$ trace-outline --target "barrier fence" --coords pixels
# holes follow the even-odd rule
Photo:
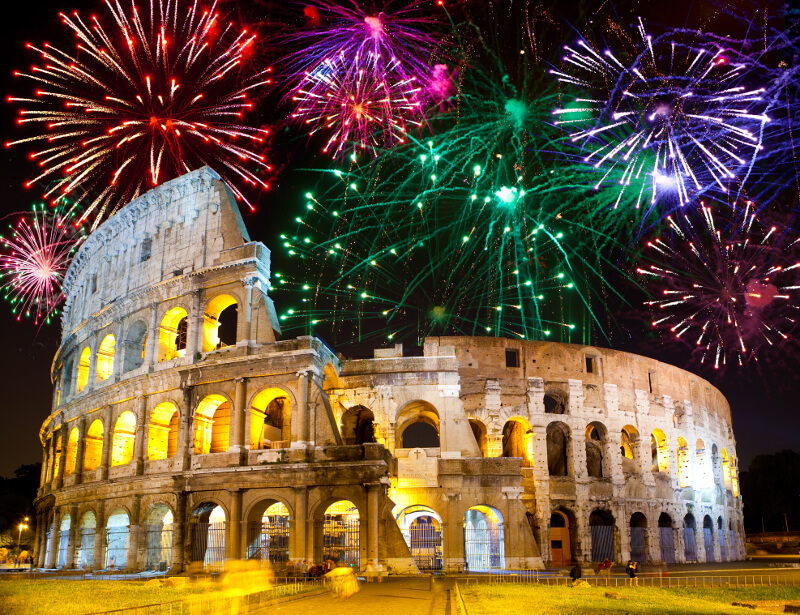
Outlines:
[[[638,587],[676,588],[687,587],[745,587],[768,586],[800,586],[800,574],[748,575],[714,575],[692,576],[666,576],[646,573],[638,575]],[[458,582],[467,585],[471,583],[497,584],[506,583],[536,583],[544,585],[572,585],[572,579],[567,576],[544,576],[535,571],[520,571],[500,574],[480,575],[459,575]],[[628,575],[612,575],[610,576],[591,576],[580,578],[593,586],[608,587],[622,587],[631,584]]]

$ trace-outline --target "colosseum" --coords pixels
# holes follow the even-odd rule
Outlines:
[[[682,369],[628,353],[578,345],[484,337],[427,337],[421,356],[404,356],[402,346],[376,349],[372,358],[346,359],[316,337],[280,338],[280,323],[270,295],[270,252],[262,243],[250,241],[231,191],[206,167],[163,185],[127,204],[86,239],[66,275],[62,341],[52,364],[53,410],[40,429],[44,464],[36,507],[36,564],[43,568],[185,571],[193,565],[214,572],[234,557],[267,560],[279,566],[288,562],[333,560],[361,567],[376,559],[394,572],[521,570],[606,560],[660,563],[743,559],[742,511],[729,406],[722,394],[706,381]]]

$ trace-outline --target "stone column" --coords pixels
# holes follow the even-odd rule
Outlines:
[[[151,307],[152,311],[150,327],[147,336],[147,346],[145,350],[145,361],[148,366],[148,371],[152,371],[158,361],[158,353],[160,333],[160,329],[158,319],[158,303],[154,302]]]
[[[702,524],[702,520],[695,519],[695,542],[697,562],[700,563],[704,563],[707,561],[705,547],[704,531]]]
[[[246,443],[249,443],[249,439],[245,433],[246,399],[247,395],[246,386],[246,378],[241,377],[233,379],[236,385],[235,390],[233,413],[231,417],[231,430],[230,437],[229,452],[239,453],[240,457],[240,464],[247,461],[244,457],[247,451]]]
[[[47,471],[49,460],[49,442],[45,441],[42,446],[42,466],[40,474],[40,487],[44,487],[47,482]]]
[[[90,344],[90,361],[88,379],[86,386],[83,391],[84,394],[91,392],[95,387],[97,383],[97,352],[99,348],[99,340],[95,339]]]
[[[103,436],[103,446],[101,464],[101,480],[108,480],[109,472],[112,462],[114,425],[112,422],[112,407],[107,405],[103,413],[105,426]]]
[[[459,504],[461,497],[461,492],[446,492],[446,496],[448,500],[447,506],[448,514],[446,528],[443,538],[445,542],[443,550],[446,555],[444,565],[445,571],[459,571],[463,570],[464,564],[464,548],[463,531],[464,523],[463,516],[459,514]]]
[[[253,342],[253,325],[252,321],[253,315],[253,298],[256,279],[250,275],[241,281],[244,288],[245,299],[244,312],[244,320],[243,325],[240,329],[242,334],[237,345],[245,345],[250,346]]]
[[[197,352],[202,352],[203,338],[204,313],[201,304],[201,290],[194,290],[191,294],[191,303],[187,326],[187,340],[186,355],[191,357],[190,362],[194,364],[194,357]]]
[[[40,556],[43,543],[42,536],[44,524],[43,516],[41,512],[36,512],[36,521],[34,539],[34,546],[32,556],[35,564],[37,567]]]
[[[46,564],[46,556],[48,541],[47,533],[49,526],[49,521],[50,513],[46,512],[41,515],[42,519],[42,523],[39,540],[39,550],[37,553],[37,562],[36,566],[39,568],[44,568]]]
[[[186,516],[186,509],[187,493],[183,492],[179,492],[176,496],[176,502],[173,523],[172,562],[169,573],[174,574],[182,572],[184,567],[185,538],[187,521]]]
[[[307,488],[304,486],[295,487],[295,504],[294,519],[289,522],[293,524],[293,531],[290,537],[290,560],[303,560],[306,556],[307,538]]]
[[[80,484],[82,481],[83,470],[85,457],[86,416],[82,416],[77,420],[78,435],[78,439],[75,462],[75,467],[73,472],[75,485]]]
[[[104,547],[105,537],[105,500],[100,500],[97,505],[96,516],[95,539],[93,559],[93,570],[102,570],[105,566],[104,557],[105,551]]]
[[[308,429],[308,389],[309,377],[308,370],[297,372],[297,408],[292,408],[292,437],[291,448],[306,448],[309,442]]]
[[[367,558],[372,562],[378,561],[379,557],[379,527],[380,517],[379,513],[380,497],[384,486],[380,483],[369,483],[365,485],[367,490],[368,504],[367,543]]]
[[[504,539],[505,567],[514,569],[525,568],[525,543],[521,531],[521,524],[523,520],[520,515],[522,503],[521,498],[523,491],[523,487],[502,487],[502,495],[506,502],[504,521]]]
[[[183,400],[182,407],[180,411],[180,417],[178,438],[176,456],[178,459],[175,469],[184,471],[190,469],[191,465],[191,455],[193,451],[193,409],[192,405],[193,399],[193,387],[188,385],[183,387]]]
[[[75,556],[77,540],[78,524],[78,505],[73,503],[70,507],[70,525],[67,554],[65,568],[70,569],[75,568]]]
[[[676,553],[676,563],[686,563],[684,535],[682,521],[682,517],[678,516],[677,521],[678,527],[673,529],[673,535],[676,540],[674,540]]]
[[[229,539],[226,544],[226,559],[241,559],[241,543],[242,503],[243,491],[239,489],[229,491],[231,498],[229,528]]]
[[[60,535],[60,531],[61,513],[59,508],[54,508],[53,523],[50,541],[49,556],[46,563],[46,568],[51,569],[56,568]]]
[[[137,494],[132,497],[130,510],[131,514],[129,520],[129,541],[127,558],[126,571],[130,572],[139,570],[139,543],[140,527],[141,505],[141,495]]]
[[[573,466],[573,476],[578,480],[588,480],[588,473],[586,459],[586,437],[584,431],[578,431],[570,424],[571,456],[571,462]]]
[[[146,395],[142,394],[139,400],[139,405],[137,417],[134,451],[134,455],[136,470],[136,475],[142,475],[144,472],[144,463],[146,444],[146,439],[145,434],[146,428],[147,406],[147,399]]]
[[[122,372],[124,355],[127,348],[122,338],[123,330],[121,326],[115,333],[114,363],[113,366],[113,382],[119,382]]]

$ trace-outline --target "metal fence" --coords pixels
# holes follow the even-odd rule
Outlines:
[[[419,570],[439,570],[443,568],[442,547],[442,534],[440,529],[433,525],[429,524],[418,524],[414,523],[408,530],[408,539],[410,552],[413,559]]]
[[[75,565],[79,568],[92,568],[94,564],[95,532],[95,528],[81,528],[79,538],[80,542],[76,552],[76,558]]]
[[[129,541],[129,530],[128,526],[121,526],[119,527],[108,527],[104,533],[105,545],[105,554],[104,567],[108,569],[125,569],[127,566],[127,561]]]
[[[631,537],[631,543],[630,547],[631,555],[631,559],[638,562],[643,563],[647,561],[647,556],[645,528],[643,527],[630,527]]]
[[[715,560],[714,556],[713,539],[712,528],[703,527],[704,539],[704,544],[706,559],[707,562],[714,562]]]
[[[358,569],[360,565],[360,518],[355,515],[330,515],[326,514],[324,519],[323,536],[323,560],[331,559],[340,564],[352,564]]]
[[[191,562],[203,562],[203,568],[210,572],[220,572],[224,569],[225,555],[225,541],[226,523],[196,523],[191,525]]]
[[[675,557],[674,534],[672,527],[659,527],[660,543],[660,548],[662,561],[668,564],[672,564],[675,563]]]
[[[169,569],[171,562],[173,533],[172,524],[160,524],[144,526],[142,530],[146,548],[145,570],[152,570],[165,571]]]
[[[591,538],[591,562],[602,562],[608,559],[615,560],[614,547],[614,526],[606,525],[599,525],[595,526],[590,526]]]
[[[655,573],[651,574],[645,573],[638,576],[638,587],[659,587],[670,588],[693,587],[745,587],[768,586],[800,586],[800,575],[793,574],[775,575],[714,575],[692,576],[666,576]],[[537,571],[505,571],[501,574],[471,575],[459,576],[458,582],[462,584],[477,583],[536,583],[544,585],[572,585],[572,580],[567,576],[545,576]],[[631,582],[627,575],[613,575],[609,577],[593,576],[581,578],[592,586],[624,587]]]
[[[470,571],[500,569],[504,568],[504,543],[502,526],[474,527],[470,524],[464,527],[464,544],[466,569]]]
[[[695,532],[694,528],[684,528],[683,532],[684,538],[684,555],[687,562],[697,561],[695,542]]]
[[[276,515],[258,522],[248,524],[247,553],[247,559],[258,559],[265,563],[284,564],[289,560],[289,517]]]

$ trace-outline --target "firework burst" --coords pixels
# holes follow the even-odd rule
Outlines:
[[[42,134],[12,141],[8,145],[29,144],[36,148],[29,156],[41,166],[41,173],[25,184],[29,186],[42,180],[61,179],[44,196],[65,195],[84,204],[83,218],[94,215],[93,229],[102,219],[149,188],[207,164],[228,181],[237,197],[250,204],[245,195],[245,189],[269,187],[263,177],[270,169],[262,153],[268,131],[243,125],[243,115],[252,109],[259,92],[270,83],[269,69],[247,75],[248,60],[257,42],[257,34],[223,22],[214,4],[206,11],[195,2],[151,0],[148,10],[140,13],[134,5],[126,14],[118,2],[105,1],[111,19],[104,20],[94,15],[87,22],[79,14],[61,15],[63,22],[79,39],[74,54],[47,44],[29,47],[41,55],[40,64],[15,74],[34,83],[38,88],[32,98],[9,97],[9,101],[23,104],[17,123],[45,129]]]
[[[798,273],[800,253],[798,239],[789,229],[763,223],[755,214],[752,202],[721,214],[702,203],[698,213],[687,213],[676,219],[668,215],[669,233],[646,244],[652,264],[637,269],[658,298],[645,304],[654,309],[653,326],[666,332],[675,339],[688,342],[698,349],[701,363],[711,362],[716,369],[734,359],[740,366],[772,346],[782,344],[795,326],[798,316]]]
[[[715,45],[707,47],[691,45],[667,35],[651,38],[640,20],[638,30],[641,43],[629,54],[617,56],[610,50],[600,51],[584,39],[565,47],[564,70],[550,70],[561,83],[583,92],[571,102],[554,110],[555,123],[568,131],[570,143],[579,148],[578,159],[597,174],[595,190],[607,185],[614,185],[613,207],[629,202],[650,208],[660,203],[663,209],[686,204],[709,189],[728,193],[731,184],[740,185],[762,148],[764,125],[769,122],[763,88],[752,85],[753,76],[747,61],[732,61],[728,49]]]
[[[82,241],[84,236],[73,225],[73,207],[65,207],[60,204],[64,199],[59,199],[59,204],[53,209],[43,204],[33,207],[31,213],[21,215],[17,223],[10,227],[10,235],[0,238],[2,249],[0,256],[0,286],[18,321],[22,316],[33,317],[36,323],[49,323],[63,297],[61,284],[75,251]]]

